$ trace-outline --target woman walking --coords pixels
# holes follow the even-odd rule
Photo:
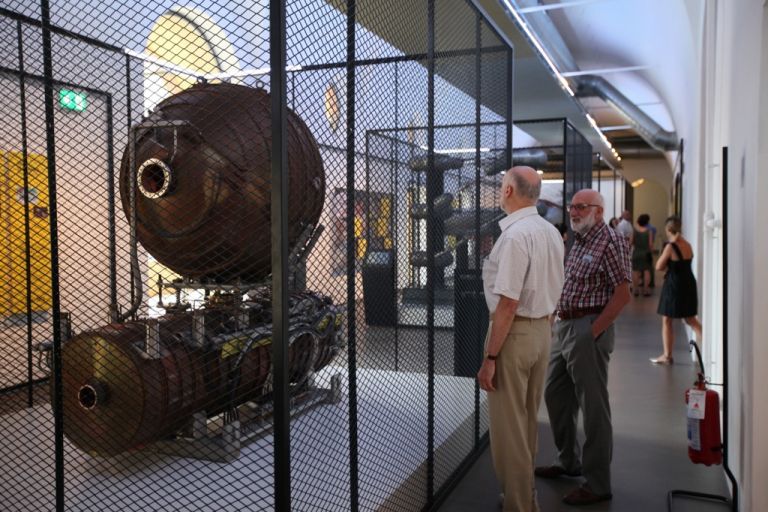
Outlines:
[[[653,242],[652,238],[652,234],[648,226],[650,218],[648,214],[641,214],[637,219],[637,227],[633,233],[631,242],[632,248],[632,260],[633,282],[634,296],[637,297],[642,292],[644,296],[650,296],[650,276],[652,269],[651,262],[652,246]]]
[[[655,364],[673,364],[672,352],[674,343],[673,320],[677,318],[683,319],[696,333],[697,341],[701,344],[702,334],[701,324],[696,316],[698,307],[697,286],[691,267],[693,252],[691,245],[681,234],[681,220],[674,215],[666,220],[665,227],[669,243],[665,247],[656,265],[656,270],[666,271],[657,312],[662,316],[662,329],[663,355],[650,360]]]

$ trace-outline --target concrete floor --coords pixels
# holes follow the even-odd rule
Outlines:
[[[658,288],[652,298],[636,298],[624,311],[617,324],[617,339],[610,367],[609,384],[614,430],[614,450],[612,468],[613,500],[584,508],[588,510],[624,512],[660,512],[667,509],[667,492],[675,488],[719,495],[729,495],[729,486],[722,466],[709,467],[691,464],[687,456],[686,419],[684,392],[695,381],[695,367],[687,350],[682,324],[677,325],[675,365],[662,367],[652,365],[648,359],[661,353],[660,329],[661,321],[655,312],[658,300]],[[475,512],[499,510],[499,488],[487,449],[439,509],[440,512]],[[578,509],[561,503],[561,498],[579,483],[577,479],[565,479],[551,481],[537,479],[537,489],[541,512],[573,511]],[[539,414],[539,450],[536,465],[551,464],[555,458],[555,449],[545,408],[542,404]],[[681,512],[701,512],[730,510],[726,504],[675,498],[672,511]]]

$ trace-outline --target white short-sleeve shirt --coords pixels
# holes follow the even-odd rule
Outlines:
[[[513,212],[499,222],[502,233],[496,242],[488,258],[484,261],[483,270],[484,293],[489,311],[493,313],[498,305],[501,295],[519,301],[516,315],[534,318],[541,318],[554,312],[563,287],[564,277],[564,243],[558,230],[539,215],[535,206],[530,206]]]

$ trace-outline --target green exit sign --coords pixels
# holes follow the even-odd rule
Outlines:
[[[87,95],[83,93],[76,92],[68,89],[60,89],[59,94],[59,104],[63,109],[78,112],[82,112],[86,110],[88,104]]]

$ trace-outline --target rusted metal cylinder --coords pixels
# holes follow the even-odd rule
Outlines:
[[[204,310],[205,342],[201,345],[194,331],[195,323],[192,312],[177,313],[160,318],[155,328],[150,321],[136,321],[111,325],[79,334],[62,345],[62,391],[64,411],[64,431],[68,439],[83,451],[96,456],[112,456],[168,437],[189,424],[193,414],[204,411],[208,418],[244,402],[264,400],[271,386],[271,312],[256,301],[242,307]],[[299,384],[306,376],[328,364],[341,348],[340,334],[341,314],[328,298],[307,292],[293,296],[292,339],[289,349],[289,380]],[[148,347],[152,342],[157,344],[156,357]],[[247,318],[247,326],[238,323],[238,319]]]
[[[185,277],[223,282],[239,279],[245,282],[259,282],[271,272],[271,212],[271,97],[265,90],[232,84],[222,83],[196,85],[161,102],[152,114],[135,129],[135,143],[127,147],[123,156],[120,174],[120,193],[124,211],[130,220],[131,194],[135,196],[137,238],[158,261]],[[303,121],[292,110],[287,111],[288,194],[289,208],[288,231],[289,247],[293,248],[307,226],[317,226],[325,195],[325,180],[322,161],[316,141]],[[134,171],[128,165],[132,158]]]

